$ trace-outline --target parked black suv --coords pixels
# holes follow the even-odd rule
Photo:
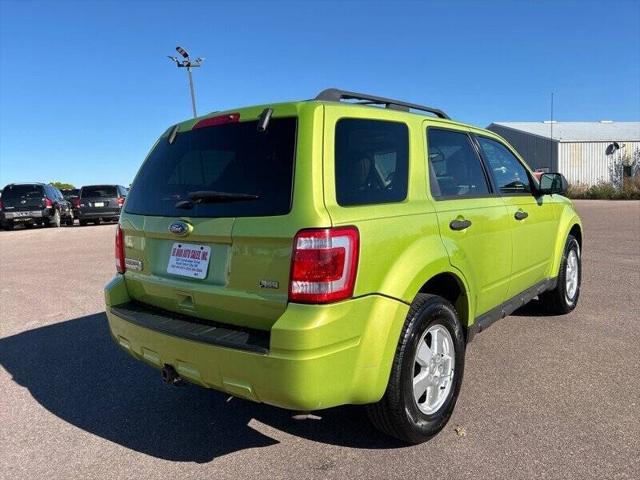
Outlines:
[[[72,208],[73,218],[77,218],[78,213],[77,212],[79,201],[80,188],[74,188],[72,189],[61,189],[61,192],[66,200],[70,202]]]
[[[51,185],[39,183],[23,183],[21,184],[10,184],[4,187],[0,203],[0,223],[5,230],[12,230],[16,224],[23,223],[28,229],[37,224],[45,226],[58,227],[62,224],[72,225],[73,219],[71,205],[63,196],[59,190]]]
[[[90,222],[99,224],[101,220],[106,221],[117,221],[118,219],[127,194],[127,190],[124,186],[118,185],[92,185],[90,186],[83,186],[80,191],[76,215],[79,220],[81,225],[86,225]]]

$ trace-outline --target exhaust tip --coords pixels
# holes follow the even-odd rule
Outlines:
[[[172,365],[165,364],[161,371],[161,376],[163,381],[168,384],[177,386],[183,384],[183,380]]]

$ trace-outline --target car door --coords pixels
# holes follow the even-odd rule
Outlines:
[[[497,189],[501,194],[508,213],[513,243],[512,271],[509,289],[509,297],[515,296],[546,278],[552,258],[557,230],[556,210],[549,196],[536,196],[533,176],[523,163],[510,148],[497,139],[486,136],[476,135],[481,154]]]
[[[510,225],[507,210],[501,197],[494,192],[478,153],[477,147],[467,130],[453,128],[427,127],[427,145],[430,192],[433,198],[441,235],[452,265],[462,272],[470,287],[476,317],[488,311],[503,302],[506,298],[511,270],[512,252]]]

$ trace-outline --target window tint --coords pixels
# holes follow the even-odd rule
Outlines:
[[[531,193],[529,177],[525,168],[514,155],[510,152],[508,148],[496,141],[485,137],[477,137],[485,159],[492,176],[498,189],[503,193]]]
[[[350,119],[342,119],[336,124],[335,154],[336,193],[338,204],[344,206],[399,202],[405,199],[407,194],[408,170],[408,127],[402,123],[372,120]]]
[[[28,198],[34,198],[43,197],[44,194],[42,185],[25,184],[20,185],[9,185],[5,187],[2,193],[2,197],[5,199]]]
[[[169,144],[166,137],[161,138],[141,168],[127,197],[126,211],[135,214],[161,216],[226,217],[283,215],[290,211],[291,206],[297,118],[272,118],[265,133],[257,130],[258,121],[251,121],[217,125],[178,133],[173,143]],[[239,200],[231,202],[209,202],[193,203],[190,209],[175,208],[177,203],[189,200],[189,193],[200,191],[255,195],[256,199]]]
[[[87,186],[82,188],[81,193],[81,197],[86,198],[113,197],[117,197],[116,187],[112,185],[99,185],[97,186]]]
[[[77,197],[79,194],[79,189],[65,189],[61,191],[61,192],[64,198],[68,200],[72,198]]]
[[[430,128],[428,132],[428,156],[431,192],[434,197],[463,197],[485,195],[489,193],[487,181],[479,158],[471,142],[470,138],[466,133]]]

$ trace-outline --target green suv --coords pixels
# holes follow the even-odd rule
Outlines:
[[[163,379],[171,384],[186,381],[244,398],[298,411],[311,411],[347,404],[366,404],[371,421],[382,431],[412,444],[426,440],[443,428],[452,412],[462,383],[466,343],[479,332],[537,296],[552,314],[568,313],[576,306],[580,290],[582,225],[570,201],[562,195],[567,183],[560,174],[534,175],[511,146],[492,132],[452,121],[439,109],[329,88],[312,100],[241,108],[182,122],[168,129],[155,144],[136,177],[121,213],[115,244],[117,274],[105,289],[108,321],[114,341],[133,356],[161,370]]]

